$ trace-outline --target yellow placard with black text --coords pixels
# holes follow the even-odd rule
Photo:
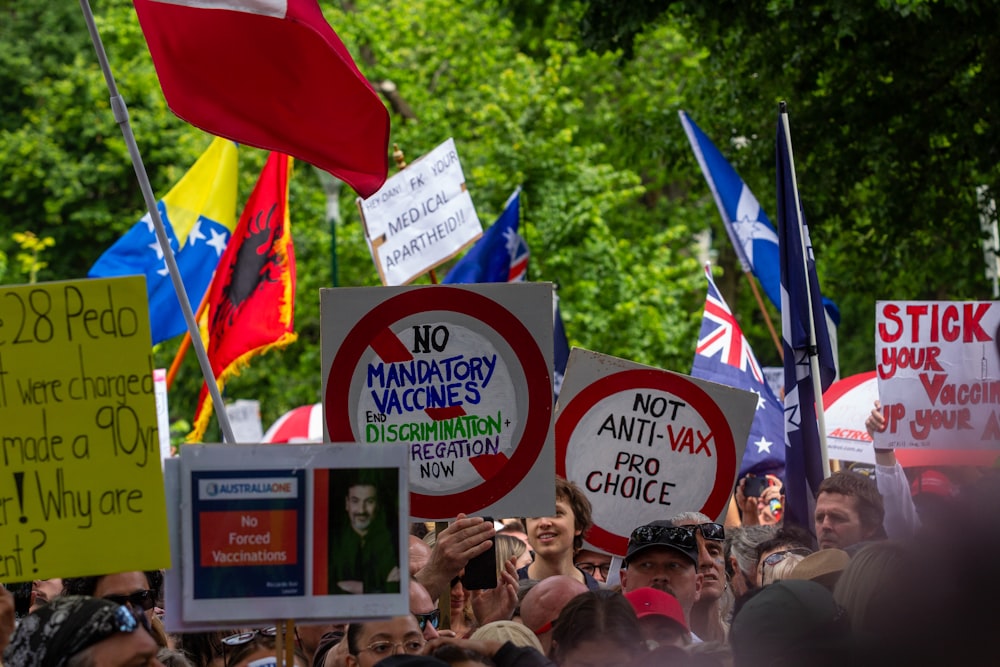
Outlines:
[[[146,285],[141,276],[0,287],[0,583],[169,567],[169,549],[153,380],[153,366]]]

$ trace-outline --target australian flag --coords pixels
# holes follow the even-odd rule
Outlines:
[[[442,282],[446,284],[526,281],[529,256],[528,246],[518,231],[520,214],[520,186],[509,197],[501,214],[493,224],[467,253],[448,273]]]
[[[773,304],[780,310],[779,261],[778,239],[773,226],[753,194],[730,164],[712,142],[688,116],[682,109],[679,116],[699,165],[707,181],[744,272],[752,271]]]
[[[776,171],[780,256],[782,332],[784,354],[786,473],[785,477],[786,517],[788,521],[813,530],[812,512],[818,487],[824,477],[821,436],[817,420],[813,362],[816,361],[820,391],[825,391],[833,381],[836,371],[808,229],[802,212],[795,180],[794,166],[786,114],[782,108],[777,125]]]
[[[754,393],[758,396],[757,406],[740,469],[740,478],[751,472],[756,475],[773,474],[783,477],[785,461],[783,422],[783,408],[767,384],[757,360],[734,316],[713,281],[710,269],[706,264],[705,271],[708,282],[708,289],[702,323],[692,369],[692,376]]]
[[[448,284],[486,282],[514,282],[526,280],[530,253],[527,244],[518,231],[520,215],[520,186],[518,186],[508,199],[500,216],[468,252],[448,273],[442,282]],[[554,371],[553,376],[554,398],[557,399],[568,360],[569,347],[557,300],[553,306],[554,328]]]

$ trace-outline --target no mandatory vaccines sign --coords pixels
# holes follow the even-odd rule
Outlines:
[[[556,472],[579,485],[592,503],[594,524],[587,534],[587,542],[613,555],[623,556],[633,528],[686,511],[699,511],[714,519],[723,516],[733,489],[759,396],[755,394],[574,347],[571,352],[557,410],[556,428]]]
[[[47,283],[0,288],[0,581],[11,582],[168,567],[169,550],[155,398],[146,286],[141,276]]]
[[[321,290],[324,417],[329,440],[374,445],[403,443],[409,450],[410,508],[414,520],[447,520],[461,512],[492,516],[533,516],[554,511],[554,444],[552,430],[552,285],[548,283],[518,283],[379,288],[341,288]]]
[[[408,284],[417,277],[453,257],[470,245],[482,235],[482,227],[469,194],[453,138],[448,140],[387,180],[381,189],[369,198],[357,200],[373,259],[384,285],[396,286]]]
[[[1000,322],[1000,302],[880,301],[876,304],[876,366],[879,394],[888,428],[875,436],[878,447],[950,449],[1000,448],[1000,361],[996,339]]]

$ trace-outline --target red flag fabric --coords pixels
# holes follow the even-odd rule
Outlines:
[[[327,22],[315,0],[133,0],[168,105],[178,117],[214,135],[259,148],[286,153],[324,169],[351,185],[362,197],[370,197],[384,184],[388,169],[389,114],[383,103],[359,70],[342,42]]]
[[[218,266],[209,291],[206,350],[220,391],[229,378],[239,373],[252,357],[273,348],[285,347],[298,338],[294,332],[295,261],[287,203],[290,157],[271,152]],[[192,443],[201,441],[212,413],[212,404],[205,384],[199,398],[193,432],[187,437]]]

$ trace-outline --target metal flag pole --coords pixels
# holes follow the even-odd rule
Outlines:
[[[155,197],[130,125],[127,107],[117,88],[88,0],[80,0],[81,7],[110,95],[110,104],[116,122],[121,128],[144,200],[154,225],[155,233],[180,304],[215,410],[225,441],[235,444],[236,440],[199,331],[179,270],[157,207]]]
[[[783,127],[789,160],[796,217],[806,278],[805,284],[808,307],[809,327],[809,353],[812,384],[814,389],[816,411],[819,433],[823,472],[824,479],[829,477],[831,473],[828,455],[822,388],[818,356],[818,349],[815,331],[815,321],[809,281],[808,257],[802,218],[801,206],[797,184],[786,104],[780,102],[780,121]]]

